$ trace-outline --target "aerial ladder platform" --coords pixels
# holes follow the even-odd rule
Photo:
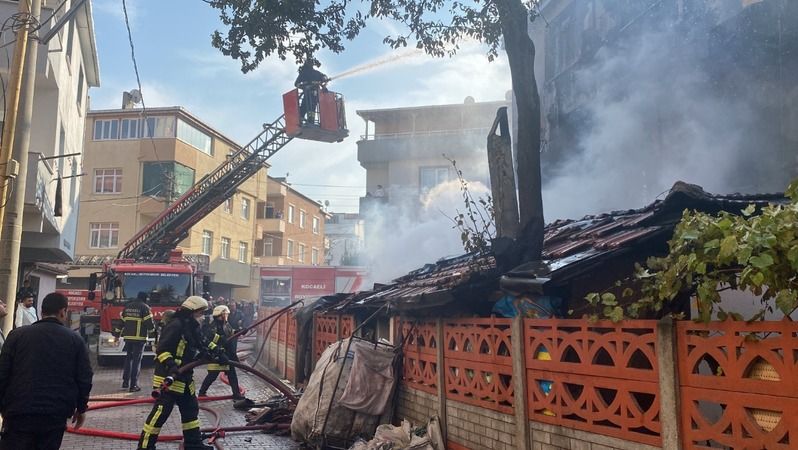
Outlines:
[[[316,97],[318,101],[309,112],[301,110],[302,95],[296,88],[283,95],[284,114],[270,124],[264,124],[263,129],[252,141],[231,155],[220,165],[202,178],[127,242],[118,254],[118,258],[155,263],[168,261],[170,252],[189,235],[190,229],[235,193],[237,188],[262,168],[267,160],[295,138],[326,142],[341,142],[347,135],[343,99],[339,94],[317,87]]]

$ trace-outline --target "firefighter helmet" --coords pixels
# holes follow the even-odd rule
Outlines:
[[[223,305],[219,305],[214,308],[212,314],[215,317],[220,316],[224,314],[229,314],[230,312],[229,308],[227,306]]]
[[[194,295],[196,296],[191,296],[186,299],[181,305],[182,308],[192,311],[206,310],[209,306],[207,301],[201,297]]]

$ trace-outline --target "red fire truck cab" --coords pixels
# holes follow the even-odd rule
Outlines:
[[[115,359],[124,357],[124,339],[114,336],[114,330],[122,328],[121,314],[127,301],[146,294],[156,325],[165,310],[176,310],[187,297],[202,292],[203,285],[209,282],[207,277],[197,281],[195,266],[182,258],[182,253],[174,251],[168,263],[142,263],[127,259],[118,259],[104,267],[103,272],[99,278],[94,273],[90,279],[90,292],[94,289],[99,280],[99,291],[102,295],[100,315],[100,334],[97,347],[98,363],[105,366]],[[151,336],[145,348],[145,355],[153,355],[154,336]]]

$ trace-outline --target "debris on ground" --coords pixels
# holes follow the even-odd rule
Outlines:
[[[403,420],[400,426],[385,424],[378,426],[373,437],[369,442],[359,438],[348,450],[445,450],[441,435],[439,422],[437,417],[433,417],[425,426],[415,427],[407,420]]]

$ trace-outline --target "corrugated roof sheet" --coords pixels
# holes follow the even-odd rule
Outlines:
[[[546,226],[544,232],[543,262],[525,264],[510,272],[511,276],[534,278],[538,276],[553,278],[557,272],[603,255],[623,249],[633,247],[651,238],[669,238],[673,228],[685,209],[695,209],[714,213],[722,210],[737,213],[751,203],[760,206],[773,202],[785,202],[783,194],[723,195],[708,195],[698,186],[677,182],[664,200],[659,200],[641,209],[617,211],[575,220],[558,220]],[[354,305],[382,304],[386,302],[412,304],[422,303],[433,296],[440,295],[435,301],[444,301],[452,289],[471,283],[478,277],[482,279],[500,276],[493,256],[468,254],[452,258],[442,259],[433,264],[429,264],[372,291],[354,294],[340,304],[339,308]]]

